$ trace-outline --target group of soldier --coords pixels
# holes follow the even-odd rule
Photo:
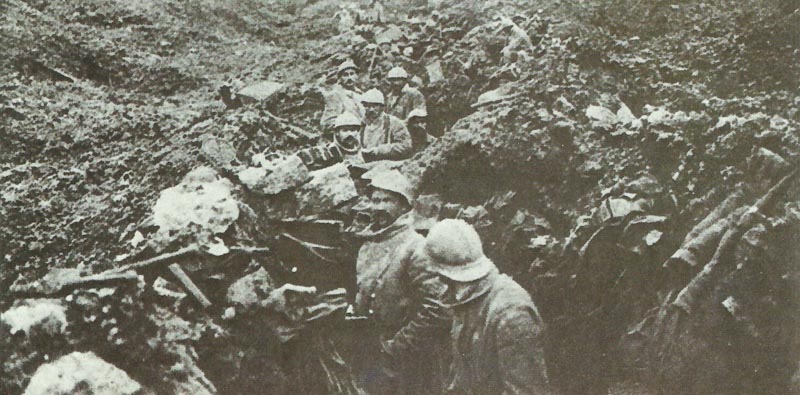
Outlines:
[[[348,312],[350,321],[365,322],[355,331],[358,341],[349,346],[350,362],[357,374],[360,386],[370,393],[410,394],[443,393],[468,394],[531,394],[548,393],[548,383],[542,344],[543,323],[530,295],[510,277],[500,273],[492,261],[484,255],[480,237],[472,226],[462,220],[446,218],[432,226],[425,237],[413,227],[415,198],[411,181],[398,170],[377,166],[360,176],[367,185],[365,195],[354,208],[356,231],[362,241],[356,260],[357,291]],[[298,155],[309,169],[319,169],[341,162],[370,169],[369,162],[406,159],[429,143],[425,123],[427,114],[424,95],[408,84],[409,74],[401,67],[392,68],[386,76],[388,89],[385,94],[376,88],[361,92],[357,89],[358,68],[348,59],[337,68],[337,82],[328,93],[321,123],[327,137],[324,144],[299,151]]]
[[[427,113],[424,96],[419,90],[408,85],[409,75],[402,67],[396,67],[390,70],[386,77],[389,89],[386,94],[375,88],[362,92],[357,87],[357,66],[350,59],[338,66],[337,82],[327,93],[321,123],[327,143],[301,151],[298,154],[309,169],[318,169],[342,161],[352,164],[359,164],[381,160],[400,160],[408,158],[428,144],[429,138],[426,128]]]
[[[419,89],[421,80],[410,75],[399,60],[391,66],[376,68],[382,88],[359,89],[360,71],[355,62],[347,58],[336,69],[336,81],[324,93],[326,103],[321,118],[322,144],[298,151],[297,155],[311,171],[342,163],[366,170],[360,177],[366,186],[359,203],[353,207],[355,220],[349,228],[362,242],[355,260],[357,290],[348,311],[348,321],[356,324],[350,328],[356,341],[345,342],[344,355],[354,370],[360,387],[370,394],[549,394],[549,386],[543,350],[543,322],[529,294],[509,276],[500,273],[494,263],[484,254],[481,240],[474,227],[461,219],[443,219],[428,229],[426,235],[417,231],[414,189],[408,178],[391,166],[372,166],[372,162],[405,160],[435,140],[428,132],[426,99]],[[391,43],[377,37],[377,47],[384,54],[391,53]],[[372,66],[363,80],[375,80]]]
[[[357,292],[350,310],[351,317],[364,319],[366,324],[357,334],[359,347],[350,355],[361,385],[369,394],[549,394],[547,372],[543,350],[543,323],[530,295],[510,277],[500,273],[492,261],[484,254],[480,237],[472,226],[460,219],[444,219],[432,226],[424,237],[412,227],[414,194],[408,180],[398,170],[376,170],[363,174],[369,183],[368,198],[355,209],[366,214],[370,221],[361,233],[365,236],[356,261]]]

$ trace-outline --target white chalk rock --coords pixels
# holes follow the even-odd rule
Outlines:
[[[13,335],[21,331],[29,334],[32,328],[39,327],[49,334],[63,334],[67,326],[66,309],[61,300],[55,299],[28,299],[20,302],[15,306],[0,315],[0,321],[10,326],[10,330]]]
[[[263,167],[249,167],[239,172],[238,177],[250,190],[269,195],[276,194],[282,191],[299,186],[309,178],[309,170],[299,157],[295,155],[291,155],[267,161],[259,162]]]
[[[265,269],[262,268],[239,279],[229,287],[226,296],[228,301],[232,304],[238,305],[246,307],[250,307],[256,304],[266,297],[274,287],[273,281]]]
[[[312,215],[329,211],[336,208],[340,205],[358,196],[354,183],[346,164],[340,163],[332,166],[311,172],[311,180],[300,187],[297,192],[296,196],[299,206],[299,210],[301,214]]]
[[[247,102],[252,102],[265,100],[286,87],[286,84],[270,81],[263,81],[250,85],[236,93]]]
[[[167,234],[171,231],[177,231],[187,227],[191,224],[195,224],[214,233],[223,233],[239,216],[239,209],[237,201],[232,194],[233,184],[225,178],[220,178],[214,170],[206,167],[200,167],[187,174],[179,185],[163,190],[153,209],[153,216],[154,224],[158,226],[160,234]]]
[[[585,114],[591,121],[593,128],[609,131],[612,130],[617,122],[617,116],[610,110],[604,107],[591,105],[586,109]]]
[[[85,393],[97,395],[133,395],[142,389],[141,385],[129,377],[127,373],[103,360],[92,352],[74,352],[53,362],[41,366],[37,369],[23,395],[67,395],[79,393]]]

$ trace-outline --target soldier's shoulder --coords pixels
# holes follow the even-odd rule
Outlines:
[[[531,309],[535,311],[535,307],[529,293],[520,285],[515,281],[506,275],[500,275],[495,283],[491,298],[492,309],[499,315],[514,315],[518,312],[525,311]]]
[[[400,237],[404,240],[403,243],[407,249],[415,249],[426,239],[422,235],[417,232],[410,226],[403,230]]]
[[[395,127],[401,127],[405,128],[405,122],[396,116],[391,114],[387,114],[390,124],[390,126]]]
[[[413,229],[409,229],[406,238],[407,242],[405,248],[411,258],[415,261],[426,258],[423,248],[425,243],[425,237],[420,234]]]

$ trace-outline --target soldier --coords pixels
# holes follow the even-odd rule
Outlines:
[[[377,25],[381,25],[386,22],[385,9],[381,1],[377,0],[372,0],[369,6],[370,7],[367,13],[367,21]]]
[[[297,154],[303,162],[310,170],[314,170],[330,166],[336,163],[343,161],[352,164],[359,164],[364,163],[364,159],[361,153],[361,144],[360,140],[364,125],[360,118],[348,112],[345,112],[336,117],[333,124],[334,130],[333,142],[323,145],[300,150]]]
[[[335,118],[346,111],[360,118],[363,118],[364,110],[360,102],[359,97],[360,91],[356,85],[358,80],[357,67],[352,60],[347,60],[338,66],[337,77],[337,84],[333,86],[330,91],[325,92],[325,98],[326,102],[321,119],[321,124],[325,133],[334,128],[334,122]]]
[[[394,67],[387,73],[387,79],[389,86],[389,92],[386,98],[386,112],[395,116],[407,122],[408,117],[412,110],[417,109],[426,111],[425,97],[419,90],[408,85],[409,75],[402,67]]]
[[[375,39],[377,47],[373,61],[374,65],[370,67],[370,78],[378,79],[387,72],[395,64],[402,58],[399,47],[394,43],[391,37],[382,34],[377,36]]]
[[[428,135],[427,128],[427,113],[425,109],[414,109],[408,114],[407,127],[411,136],[412,146],[412,152],[416,153],[424,148],[430,141],[431,136]]]
[[[356,22],[355,19],[351,13],[351,7],[344,4],[339,4],[339,10],[333,15],[332,19],[336,20],[338,17],[338,25],[337,25],[339,33],[344,33],[348,32],[354,28]]]
[[[392,57],[396,55],[399,50],[390,37],[384,35],[380,35],[375,40],[379,50],[382,56],[387,57]]]
[[[401,160],[410,156],[412,147],[410,135],[403,121],[392,115],[385,112],[385,103],[383,94],[376,89],[372,89],[361,95],[361,102],[365,111],[365,127],[361,140],[363,156],[366,161],[387,160]]]
[[[446,392],[456,394],[545,394],[550,393],[543,352],[543,324],[536,307],[527,292],[511,278],[499,272],[494,263],[483,254],[481,240],[473,227],[461,220],[446,219],[431,227],[421,254],[433,270],[443,276],[448,288],[445,298],[453,313],[453,324],[451,332],[452,362]]]
[[[527,32],[518,26],[510,18],[502,17],[499,22],[500,26],[498,31],[509,36],[505,46],[501,51],[502,56],[501,63],[508,64],[513,62],[520,58],[525,59],[531,57],[534,51],[534,46]]]
[[[366,323],[370,333],[360,337],[362,346],[355,365],[364,364],[362,377],[367,390],[376,393],[414,394],[439,393],[441,386],[440,360],[427,354],[446,339],[446,332],[450,325],[449,317],[441,300],[445,288],[438,275],[428,269],[428,265],[418,259],[416,253],[425,239],[411,227],[413,217],[409,214],[414,200],[411,183],[398,170],[373,170],[362,177],[369,180],[369,200],[356,206],[360,214],[369,217],[367,225],[359,234],[367,239],[358,252],[356,267],[358,289],[353,306],[353,314],[367,318]],[[375,371],[374,362],[378,362],[379,373]]]

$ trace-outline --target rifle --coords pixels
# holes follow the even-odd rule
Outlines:
[[[795,170],[783,178],[741,215],[734,225],[725,232],[712,258],[705,266],[676,297],[671,304],[690,315],[696,302],[719,276],[722,263],[730,259],[737,242],[745,231],[750,228],[757,218],[758,214],[775,203],[777,197],[787,189],[798,170]]]
[[[111,286],[129,282],[138,281],[139,277],[136,271],[160,264],[172,263],[167,268],[177,279],[182,287],[190,294],[204,307],[210,307],[211,303],[183,270],[176,260],[198,253],[210,254],[198,245],[194,244],[169,253],[164,253],[144,260],[128,264],[92,275],[80,276],[65,274],[65,269],[57,269],[53,270],[41,280],[32,284],[12,286],[8,291],[17,296],[50,296],[66,294],[76,289],[83,288]],[[234,246],[228,248],[228,251],[249,254],[261,254],[269,252],[269,248]]]

